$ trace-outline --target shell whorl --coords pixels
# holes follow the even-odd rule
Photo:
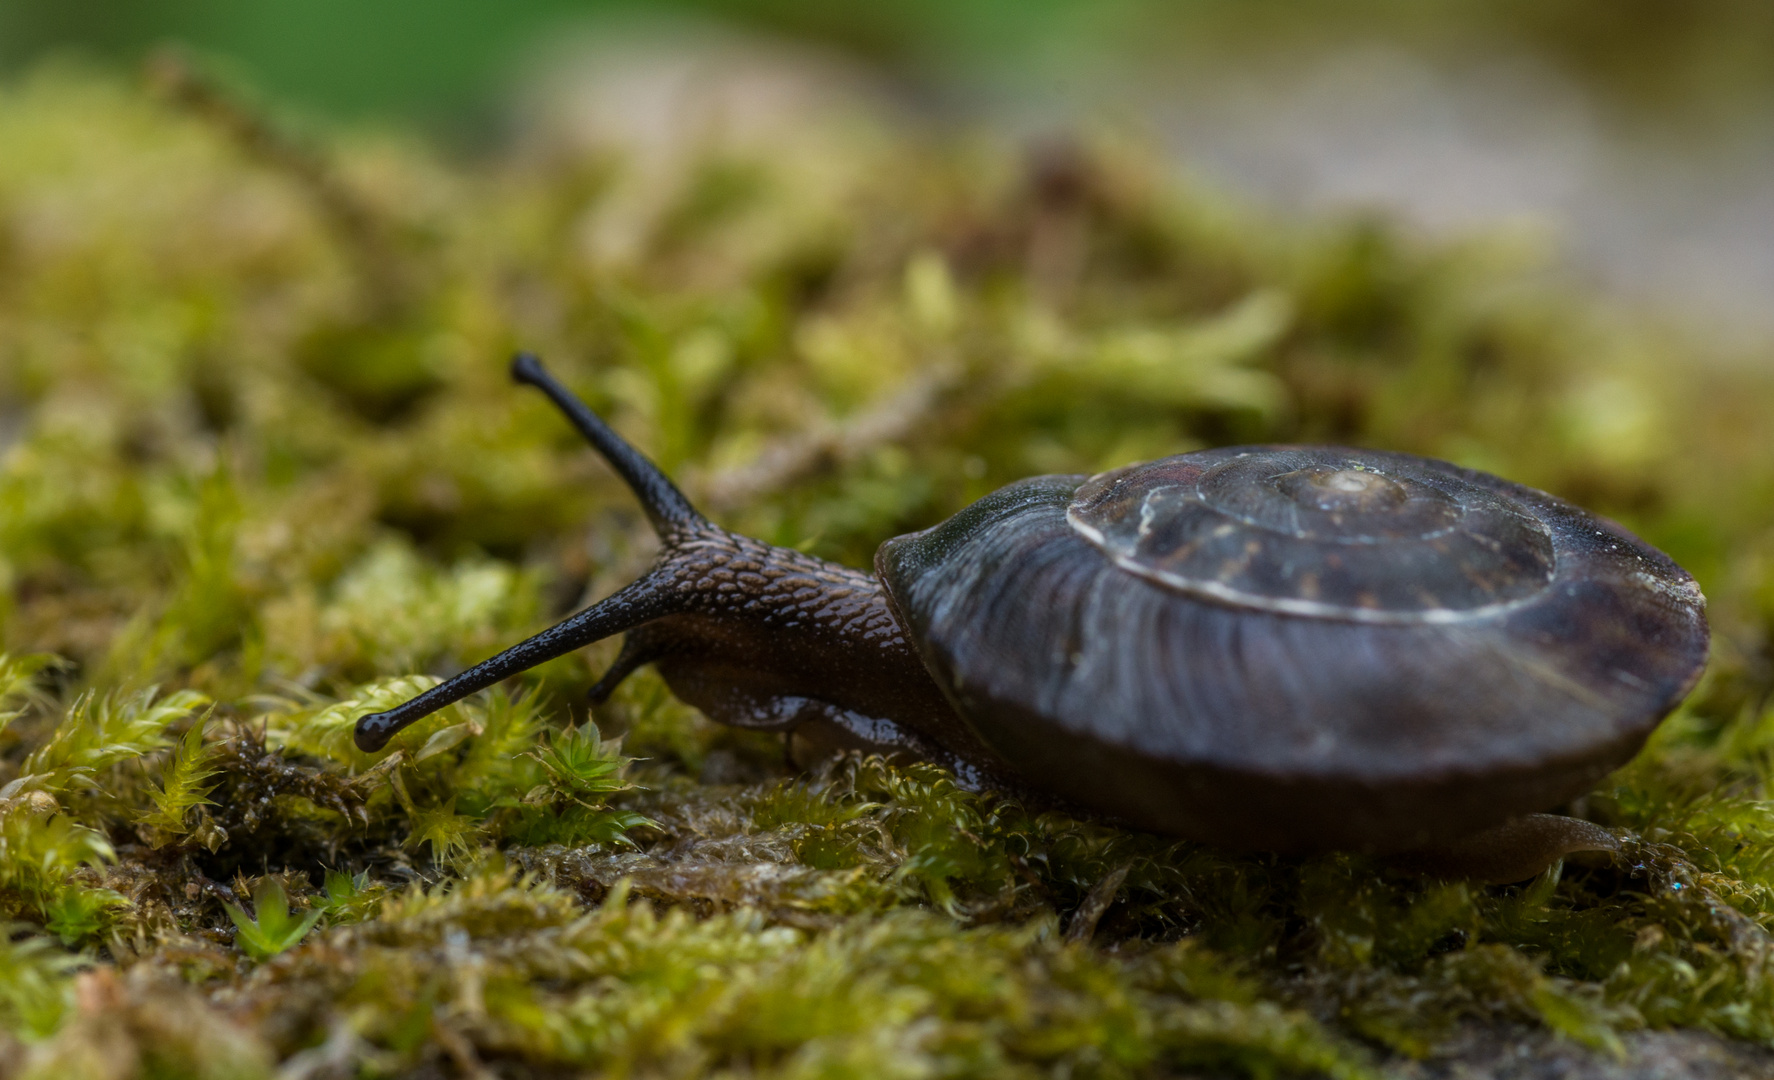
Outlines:
[[[1258,850],[1402,850],[1471,833],[1567,800],[1628,759],[1698,678],[1708,651],[1703,597],[1676,563],[1618,527],[1544,493],[1432,459],[1328,447],[1245,447],[1188,454],[1095,477],[1034,477],[998,490],[934,528],[886,542],[875,567],[926,666],[980,740],[1061,798],[1151,829]],[[1366,579],[1323,572],[1357,561]],[[1318,597],[1307,600],[1306,570],[1318,570]]]
[[[1548,588],[1557,571],[1554,544],[1544,523],[1504,492],[1471,482],[1451,467],[1405,455],[1327,447],[1257,447],[1199,453],[1125,467],[1093,478],[1081,488],[1066,511],[1069,524],[1123,569],[1177,591],[1231,605],[1312,617],[1376,623],[1451,623],[1495,615],[1530,601]]]

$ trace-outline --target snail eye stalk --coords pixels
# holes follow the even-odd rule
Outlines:
[[[363,716],[356,724],[353,741],[364,752],[378,751],[399,731],[430,714],[520,672],[580,648],[631,629],[671,612],[670,594],[657,574],[649,574],[592,606],[474,666],[393,709]]]
[[[620,436],[600,417],[554,377],[534,354],[519,351],[510,364],[511,377],[516,382],[533,386],[541,390],[622,478],[636,495],[657,532],[664,538],[688,532],[704,531],[713,528],[658,466]]]
[[[381,749],[398,732],[423,717],[531,667],[674,612],[681,603],[663,568],[671,558],[673,545],[694,535],[718,531],[651,460],[619,436],[608,424],[548,372],[533,353],[517,353],[509,367],[514,381],[540,388],[633,490],[666,547],[655,570],[596,604],[474,666],[393,709],[363,716],[353,732],[356,745],[366,753]],[[598,685],[613,685],[608,674]]]

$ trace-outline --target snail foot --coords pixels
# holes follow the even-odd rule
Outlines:
[[[1583,851],[1618,851],[1621,843],[1607,830],[1591,822],[1559,815],[1535,813],[1511,819],[1500,825],[1439,845],[1412,850],[1389,857],[1387,862],[1400,869],[1425,876],[1467,880],[1484,884],[1505,884],[1531,879],[1565,856]]]

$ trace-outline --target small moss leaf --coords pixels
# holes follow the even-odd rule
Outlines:
[[[190,832],[190,811],[209,802],[210,782],[217,770],[211,765],[215,754],[203,741],[209,716],[207,712],[195,721],[180,740],[164,771],[161,784],[148,790],[153,809],[139,815],[136,820],[147,831],[154,846],[159,847]]]
[[[41,1039],[55,1033],[73,1006],[72,972],[84,962],[82,957],[64,951],[42,936],[14,937],[24,926],[0,925],[0,1023],[30,1039]]]
[[[268,875],[259,879],[253,888],[254,911],[251,917],[237,905],[225,904],[227,912],[237,929],[236,945],[252,959],[261,962],[298,944],[326,912],[318,907],[299,917],[292,915],[282,883],[275,875]]]
[[[608,795],[627,790],[632,786],[621,777],[628,760],[620,756],[618,742],[601,740],[595,728],[569,727],[542,742],[531,756],[541,763],[549,778],[547,786],[556,796],[588,806],[601,806]]]
[[[325,879],[325,897],[316,907],[324,915],[331,926],[359,922],[372,916],[388,893],[387,886],[372,883],[368,870],[354,875],[335,869],[327,871]]]

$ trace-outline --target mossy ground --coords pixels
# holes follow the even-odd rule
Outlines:
[[[1429,247],[1372,220],[1281,224],[1184,185],[1115,141],[1019,148],[909,132],[837,109],[808,113],[750,140],[727,131],[645,148],[580,141],[541,123],[507,155],[462,165],[398,138],[337,136],[308,151],[168,70],[157,94],[93,73],[51,69],[0,91],[0,602],[7,652],[0,816],[0,1005],[6,1070],[44,1077],[446,1075],[822,1076],[1384,1074],[1475,1021],[1540,1026],[1605,1056],[1636,1028],[1689,1027],[1774,1046],[1774,805],[1763,800],[1774,760],[1767,626],[1774,613],[1774,386],[1749,372],[1697,366],[1655,327],[1564,287],[1517,237]],[[1554,491],[1622,520],[1697,573],[1719,638],[1710,677],[1639,759],[1571,810],[1618,830],[1627,853],[1497,889],[1410,878],[1358,857],[1236,856],[960,792],[940,770],[847,758],[796,776],[775,739],[714,728],[643,672],[589,717],[582,697],[613,645],[561,660],[423,722],[375,756],[351,747],[350,724],[634,576],[651,545],[634,503],[538,397],[508,385],[504,357],[534,348],[733,528],[861,566],[883,538],[935,522],[1003,482],[1237,441],[1342,441],[1442,456]]]

